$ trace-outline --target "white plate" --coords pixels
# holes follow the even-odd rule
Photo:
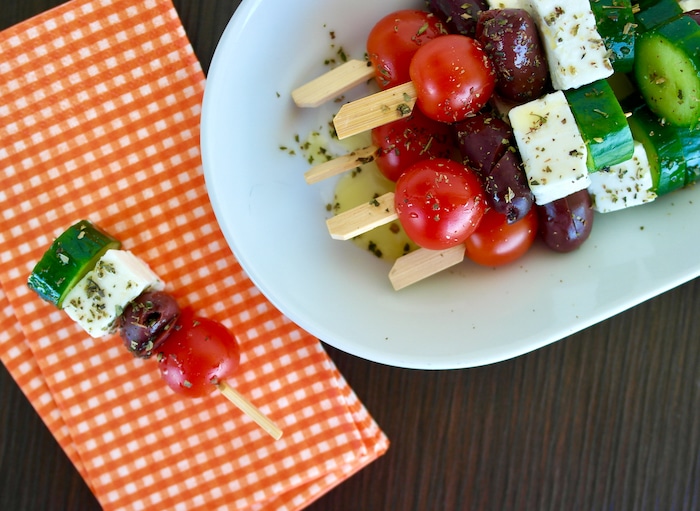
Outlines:
[[[560,256],[538,246],[519,263],[496,271],[467,263],[398,292],[393,291],[388,279],[389,265],[350,243],[330,240],[325,226],[326,206],[332,197],[334,180],[310,186],[302,178],[308,166],[302,155],[290,156],[280,146],[292,146],[295,133],[304,138],[314,129],[325,128],[338,104],[315,109],[296,109],[290,97],[291,90],[327,70],[323,60],[333,56],[340,45],[351,57],[363,58],[366,35],[375,21],[390,11],[422,4],[397,0],[383,1],[370,0],[342,1],[298,0],[291,2],[244,0],[231,20],[214,55],[205,92],[202,121],[202,152],[207,185],[215,212],[228,243],[251,279],[276,307],[303,328],[336,348],[364,358],[393,366],[427,369],[465,368],[502,361],[539,348],[607,318],[700,275],[700,200],[697,189],[684,190],[631,210],[596,217],[592,236],[578,252]]]

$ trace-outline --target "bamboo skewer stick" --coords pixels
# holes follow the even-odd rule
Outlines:
[[[304,175],[305,179],[308,184],[314,184],[323,180],[342,173],[352,169],[369,163],[374,160],[378,150],[377,146],[367,146],[367,147],[356,150],[346,155],[341,156],[315,166],[308,170]]]
[[[393,265],[389,273],[389,279],[393,287],[397,291],[426,278],[458,264],[464,260],[465,256],[465,245],[461,243],[453,247],[443,250],[432,250],[421,248],[407,254],[398,258]]]
[[[280,439],[283,433],[281,429],[249,401],[226,382],[221,381],[216,385],[221,393],[262,428],[271,436],[276,440]]]
[[[367,61],[351,60],[292,91],[292,97],[298,107],[316,107],[330,100],[338,97],[345,92],[374,77],[374,67]]]
[[[415,105],[417,98],[417,93],[412,81],[404,84],[385,90],[343,105],[333,119],[334,126],[339,139],[341,140],[410,115]]]
[[[326,221],[329,233],[333,239],[342,240],[347,240],[369,231],[377,227],[388,223],[398,218],[397,214],[394,207],[394,192],[389,192],[367,203],[362,204],[330,218]]]

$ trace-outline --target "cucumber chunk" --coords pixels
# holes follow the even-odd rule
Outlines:
[[[681,15],[683,11],[677,0],[641,0],[638,4],[639,11],[635,15],[636,29],[638,33],[646,32]]]
[[[610,53],[610,60],[615,72],[623,73],[632,72],[634,60],[635,28],[636,24],[631,0],[590,0],[590,7],[596,19],[597,30]]]
[[[90,222],[86,220],[81,220],[64,231],[52,244],[35,266],[27,281],[28,287],[34,291],[43,299],[61,309],[66,295],[87,272],[93,269],[95,265],[108,249],[118,249],[122,245],[118,240],[96,227]]]
[[[633,138],[625,115],[608,81],[603,79],[582,87],[564,92],[588,151],[586,166],[591,172],[623,162],[631,158],[634,150]]]
[[[660,196],[681,188],[686,185],[686,164],[682,144],[676,128],[662,121],[644,105],[634,111],[628,120],[634,139],[642,143],[646,151],[653,180],[653,191]]]
[[[638,36],[635,48],[635,64],[634,73],[640,91],[652,111],[673,125],[695,127],[700,120],[700,27],[690,16],[682,16]]]

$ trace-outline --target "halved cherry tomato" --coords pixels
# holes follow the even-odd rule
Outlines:
[[[434,39],[419,48],[412,59],[409,70],[411,80],[417,91],[417,105],[428,117],[442,122],[453,123],[461,120],[483,108],[490,98],[495,88],[495,70],[487,55],[479,43],[470,37],[452,34]]]
[[[448,159],[439,158],[420,161],[408,168],[397,181],[395,195],[395,208],[402,226],[410,238],[421,247],[436,250],[448,248],[463,242],[474,232],[486,209],[485,195],[479,179],[474,172],[462,164]]]
[[[499,213],[493,209],[489,209],[484,215],[476,230],[465,240],[466,256],[473,261],[484,266],[502,266],[513,262],[525,254],[531,247],[537,237],[538,229],[538,219],[536,209],[532,208],[525,216],[516,222],[509,223],[506,215]]]
[[[430,119],[415,108],[410,116],[373,129],[371,135],[373,144],[379,148],[375,160],[380,171],[391,181],[396,181],[403,172],[413,164],[421,160],[434,157],[451,158],[455,150],[452,131],[448,125]]]
[[[375,78],[381,89],[385,89],[411,81],[408,72],[411,59],[419,47],[432,39],[447,33],[439,19],[432,14],[421,10],[406,9],[394,12],[379,20],[371,30],[367,42],[368,56],[375,68]]]
[[[192,309],[184,309],[176,325],[167,339],[157,350],[157,359],[161,376],[172,390],[178,393],[192,397],[202,397],[216,389],[215,384],[233,375],[238,367],[240,360],[240,350],[237,340],[229,330],[219,322],[206,318],[196,317]]]

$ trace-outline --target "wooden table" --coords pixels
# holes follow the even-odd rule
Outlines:
[[[577,334],[528,355],[486,367],[463,370],[432,372],[390,368],[327,348],[342,373],[393,442],[387,454],[312,505],[311,511],[378,510],[424,511],[459,510],[700,510],[700,281],[696,280]],[[0,368],[0,506],[1,510],[38,510],[89,511],[100,506],[6,371]],[[217,41],[238,2],[233,0],[182,0],[174,2],[205,71],[208,67]],[[4,28],[62,2],[55,0],[20,0],[0,9],[0,28]]]

